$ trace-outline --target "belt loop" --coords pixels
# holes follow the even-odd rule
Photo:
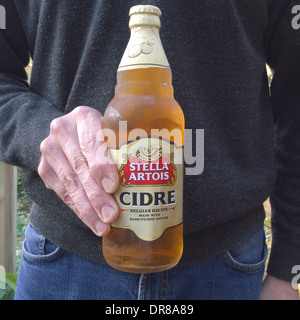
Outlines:
[[[45,255],[45,248],[46,240],[44,236],[40,235],[39,240],[38,251],[39,249],[39,255]]]

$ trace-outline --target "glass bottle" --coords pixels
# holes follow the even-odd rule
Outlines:
[[[108,106],[104,115],[103,125],[111,158],[117,166],[120,179],[120,186],[114,196],[120,208],[120,216],[116,222],[112,224],[110,233],[103,238],[103,254],[108,264],[118,270],[136,273],[147,273],[160,272],[174,267],[179,261],[182,255],[183,247],[183,170],[184,116],[181,108],[174,98],[171,70],[161,42],[159,33],[161,26],[160,18],[161,12],[159,8],[152,6],[136,6],[130,9],[130,22],[131,36],[117,72],[117,84],[115,90],[115,96]]]

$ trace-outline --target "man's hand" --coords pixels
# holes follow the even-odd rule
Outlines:
[[[287,282],[271,276],[267,276],[263,284],[262,290],[261,293],[260,300],[299,300],[299,294],[298,290],[293,289],[291,283]]]
[[[77,215],[97,236],[104,236],[109,232],[111,223],[118,217],[119,209],[111,194],[117,190],[119,183],[118,174],[116,168],[112,162],[108,163],[109,156],[102,132],[102,127],[101,123],[102,117],[98,111],[88,107],[78,107],[72,112],[60,118],[56,119],[51,123],[49,136],[43,141],[40,147],[42,155],[38,171],[47,188],[55,191],[56,193]]]

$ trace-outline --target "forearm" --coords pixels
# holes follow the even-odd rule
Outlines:
[[[50,124],[53,119],[60,117],[63,114],[54,107],[51,103],[39,96],[30,92],[27,86],[22,82],[13,77],[6,74],[0,74],[0,161],[25,168],[29,168],[33,170],[37,170],[40,159],[40,143],[46,138],[49,133]]]
[[[4,6],[6,10],[7,28],[0,31],[0,161],[6,162],[14,165],[33,170],[37,170],[40,158],[40,144],[49,132],[50,122],[54,119],[62,115],[50,102],[35,94],[30,91],[25,70],[25,66],[29,63],[30,58],[28,45],[24,30],[13,0],[0,0],[0,5]]]

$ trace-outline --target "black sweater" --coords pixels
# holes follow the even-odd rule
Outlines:
[[[200,176],[185,176],[184,215],[184,255],[178,267],[208,258],[245,240],[261,226],[264,220],[263,202],[271,195],[272,202],[273,244],[268,272],[282,279],[292,280],[292,267],[300,264],[300,65],[300,31],[292,27],[298,21],[291,8],[300,3],[292,0],[139,0],[0,0],[0,4],[6,8],[6,30],[0,30],[0,160],[21,167],[24,187],[34,203],[30,218],[34,226],[50,240],[65,249],[98,263],[105,263],[101,251],[101,242],[52,191],[47,190],[37,173],[40,156],[39,145],[49,135],[49,122],[81,105],[87,105],[103,112],[114,94],[117,68],[129,38],[128,13],[131,6],[138,4],[154,4],[163,10],[161,38],[172,69],[175,95],[185,114],[187,129],[205,129],[205,170]],[[270,97],[265,65],[266,61],[275,71]],[[31,56],[33,60],[31,81],[29,86],[24,68],[28,63]]]

